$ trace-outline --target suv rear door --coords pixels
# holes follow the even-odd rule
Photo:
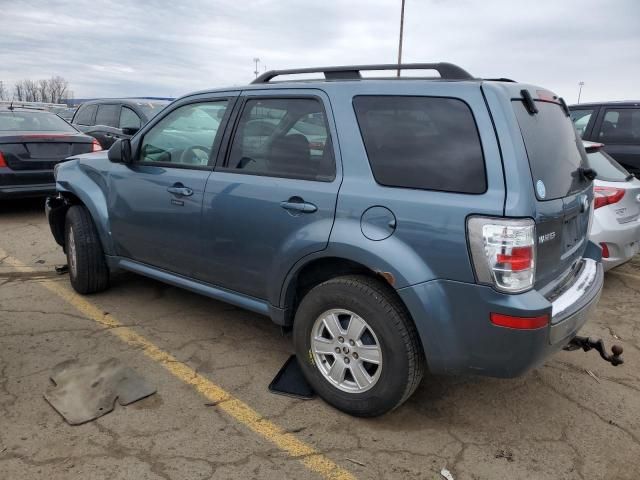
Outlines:
[[[538,89],[534,103],[537,113],[527,109],[527,102],[522,98],[512,98],[511,102],[524,143],[535,194],[537,245],[536,288],[542,288],[546,285],[565,277],[580,262],[587,245],[590,216],[592,212],[592,183],[581,174],[579,168],[587,168],[586,152],[569,117],[556,96]]]
[[[593,141],[604,143],[606,152],[633,174],[640,174],[640,105],[630,106],[606,106],[602,108],[591,137]]]
[[[221,156],[206,185],[202,219],[202,241],[205,249],[196,276],[205,281],[260,299],[266,299],[277,305],[282,279],[293,264],[304,256],[325,248],[332,228],[341,174],[334,147],[335,132],[328,99],[324,93],[317,90],[297,89],[293,90],[254,90],[244,93],[233,131],[228,133],[230,138],[226,155]]]

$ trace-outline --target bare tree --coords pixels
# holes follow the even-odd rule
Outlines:
[[[8,98],[8,93],[6,89],[5,90],[4,82],[2,81],[0,81],[0,100],[4,100]]]
[[[37,95],[38,101],[47,103],[51,102],[49,95],[50,89],[48,80],[44,79],[40,79],[37,83],[38,88]]]
[[[52,103],[61,103],[67,97],[67,93],[69,85],[67,80],[60,76],[53,76],[49,81],[49,98]]]
[[[25,100],[24,99],[24,93],[21,82],[17,82],[14,86],[14,92],[13,96],[14,100],[21,101]]]

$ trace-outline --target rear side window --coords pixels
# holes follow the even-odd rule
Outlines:
[[[98,110],[96,115],[95,124],[100,125],[113,127],[117,127],[118,123],[118,118],[120,109],[119,105],[99,105]]]
[[[582,142],[571,122],[560,105],[555,103],[536,100],[535,104],[538,109],[538,113],[530,115],[522,100],[513,100],[512,103],[525,145],[536,194],[539,200],[550,200],[565,197],[584,188],[586,180],[577,174],[577,168],[587,166],[586,155]]]
[[[640,144],[640,109],[632,108],[621,108],[617,109],[607,109],[604,117],[598,137],[598,140],[605,143],[630,144]]]
[[[332,181],[335,177],[335,161],[322,102],[314,98],[272,98],[270,99],[248,99],[245,105],[236,130],[226,168],[239,173],[277,177],[321,181]]]
[[[484,159],[478,131],[470,108],[461,100],[448,98],[400,96],[358,96],[352,101],[373,174],[378,183],[386,186],[476,194],[485,192],[487,186]]]
[[[89,126],[94,125],[94,120],[97,108],[97,105],[93,104],[94,105],[85,105],[81,106],[74,119],[74,123],[82,125]]]

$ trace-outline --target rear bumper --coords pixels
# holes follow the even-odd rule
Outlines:
[[[640,250],[640,221],[636,220],[620,225],[612,214],[604,218],[596,213],[593,222],[590,233],[590,240],[597,244],[606,243],[609,251],[609,257],[602,259],[603,266],[605,271],[622,264],[634,257]]]
[[[54,193],[56,189],[52,170],[22,171],[15,171],[8,168],[0,168],[0,198],[11,198],[41,196]]]
[[[542,363],[550,355],[564,347],[577,333],[587,320],[598,301],[604,278],[602,265],[597,259],[585,258],[582,268],[571,288],[551,302],[536,290],[514,295],[500,293],[487,286],[443,280],[437,280],[398,290],[401,297],[409,309],[415,322],[422,341],[429,368],[432,373],[470,373],[499,377],[516,377]],[[551,317],[550,325],[532,330],[516,330],[493,325],[490,321],[491,312],[524,317],[532,317],[547,314]]]

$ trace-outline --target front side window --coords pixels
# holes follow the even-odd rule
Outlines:
[[[636,108],[614,108],[607,109],[598,136],[598,140],[604,143],[631,144],[640,144],[640,109]]]
[[[448,98],[401,96],[359,96],[354,98],[353,104],[373,175],[378,183],[385,186],[477,194],[485,192],[487,185],[483,154],[479,136],[471,110],[462,100]]]
[[[224,101],[200,103],[185,105],[176,109],[160,120],[143,138],[140,153],[140,161],[144,163],[154,163],[173,164],[181,166],[189,165],[196,167],[207,166],[219,132],[219,128],[225,113],[228,102]]]
[[[335,162],[323,106],[319,100],[311,98],[277,98],[272,99],[251,99],[246,102],[235,133],[226,168],[234,172],[268,176],[321,181],[332,181],[335,177]]]
[[[123,105],[120,115],[119,124],[120,129],[126,128],[139,129],[141,128],[141,121],[137,114],[131,109]]]
[[[581,109],[577,110],[571,110],[571,118],[578,133],[582,138],[589,123],[593,113],[593,109]]]

